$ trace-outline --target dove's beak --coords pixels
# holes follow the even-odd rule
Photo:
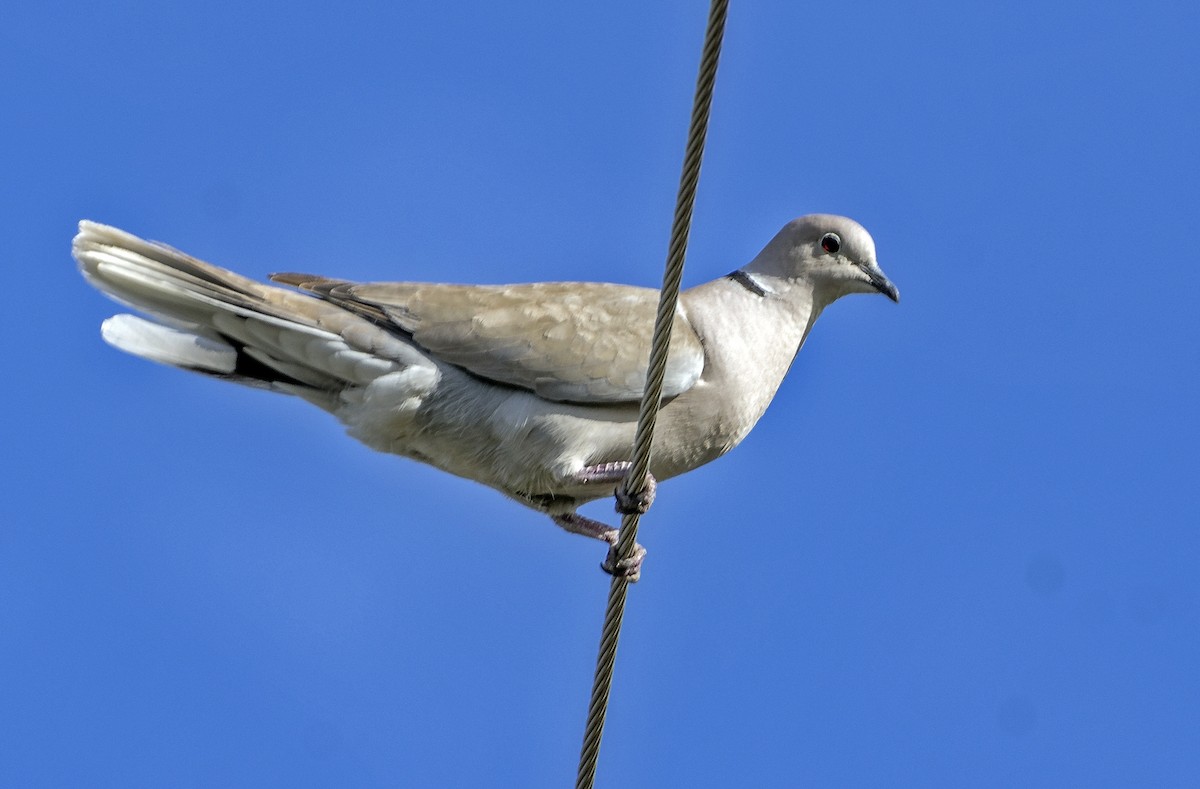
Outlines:
[[[899,299],[899,293],[897,288],[878,267],[869,265],[860,266],[867,277],[869,284],[881,293],[893,301],[898,303]]]

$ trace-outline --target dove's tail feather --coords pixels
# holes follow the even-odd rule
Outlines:
[[[151,321],[132,315],[117,315],[102,324],[102,337],[116,348],[147,359],[249,385],[299,395],[319,403],[350,387],[363,385],[420,360],[417,351],[399,336],[344,309],[302,293],[266,285],[196,259],[166,245],[147,241],[109,226],[83,221],[73,243],[73,253],[85,278],[105,295],[147,314]]]

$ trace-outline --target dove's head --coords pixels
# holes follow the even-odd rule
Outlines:
[[[815,214],[801,217],[788,223],[745,269],[747,273],[781,278],[790,281],[802,280],[810,284],[817,301],[827,304],[849,293],[882,293],[894,301],[899,299],[897,287],[884,275],[877,262],[874,241],[864,227],[849,218],[833,215]]]

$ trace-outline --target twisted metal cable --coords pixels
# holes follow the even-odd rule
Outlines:
[[[694,100],[692,114],[659,304],[656,317],[646,386],[640,408],[632,465],[625,481],[625,489],[634,497],[644,490],[651,460],[652,439],[660,406],[671,333],[681,283],[714,86],[729,0],[712,0]],[[611,687],[613,670],[629,582],[615,574],[611,582],[577,776],[576,789],[592,789]],[[618,562],[629,557],[636,542],[639,514],[623,515],[615,556]]]

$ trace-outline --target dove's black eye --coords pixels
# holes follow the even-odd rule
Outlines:
[[[823,250],[828,253],[833,254],[839,252],[841,245],[841,241],[838,235],[834,233],[826,233],[821,239],[820,243]]]

